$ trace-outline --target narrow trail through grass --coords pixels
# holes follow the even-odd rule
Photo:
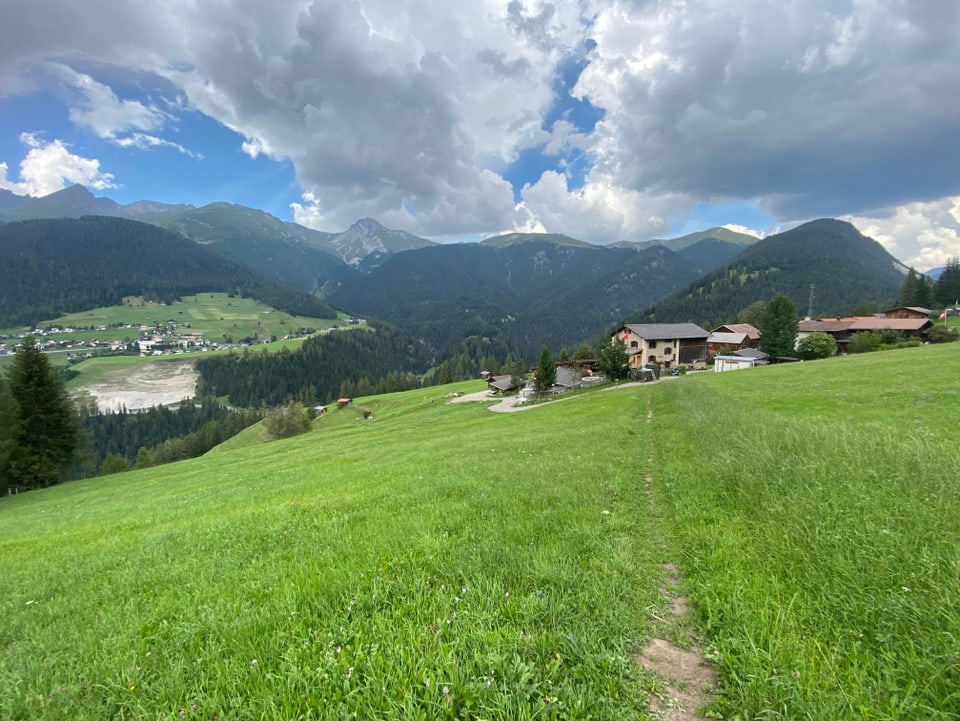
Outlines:
[[[653,617],[651,636],[634,660],[654,677],[649,690],[649,710],[653,718],[664,721],[700,721],[707,717],[702,714],[713,700],[713,693],[717,680],[715,668],[705,655],[703,647],[697,642],[692,614],[687,597],[682,589],[678,569],[672,559],[661,563],[663,574],[659,590],[667,605],[663,614]],[[655,436],[653,432],[654,412],[646,395],[646,466],[644,474],[644,487],[650,523],[662,529],[662,520],[657,512],[654,484],[655,462]],[[665,536],[661,535],[656,539],[657,547],[669,558],[669,545]]]

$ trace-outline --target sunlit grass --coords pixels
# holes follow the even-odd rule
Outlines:
[[[282,441],[222,449],[201,459],[26,494],[0,501],[0,719],[490,718],[645,719],[646,689],[656,685],[629,660],[662,618],[661,561],[679,564],[700,628],[722,673],[716,709],[729,719],[953,719],[960,707],[960,453],[960,431],[955,420],[960,344],[721,374],[702,373],[646,386],[595,392],[514,414],[490,414],[485,403],[446,403],[446,392],[480,390],[480,381],[363,399],[317,419],[310,434]],[[653,507],[642,480],[653,455]]]
[[[490,414],[482,404],[445,404],[441,388],[364,401],[372,421],[344,408],[305,436],[94,482],[80,482],[4,501],[0,510],[0,570],[5,580],[0,611],[6,621],[0,675],[0,717],[15,718],[196,718],[388,718],[636,718],[645,702],[628,655],[645,634],[646,609],[657,604],[656,567],[632,458],[615,427],[636,413],[638,399],[628,394],[566,411],[564,405],[508,416]]]
[[[657,479],[675,524],[674,547],[689,577],[694,602],[709,633],[724,681],[723,708],[731,718],[774,718],[955,719],[960,708],[960,484],[960,457],[955,419],[960,355],[955,345],[784,367],[660,387],[656,397]]]

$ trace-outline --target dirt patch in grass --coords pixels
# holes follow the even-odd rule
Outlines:
[[[124,407],[128,410],[142,410],[158,405],[170,405],[195,396],[198,375],[191,362],[170,362],[166,361],[146,364],[122,370],[110,375],[107,380],[84,387],[84,394],[91,396],[100,412],[115,412]]]

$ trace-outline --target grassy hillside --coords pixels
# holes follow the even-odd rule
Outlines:
[[[725,374],[702,374],[645,386],[589,394],[515,414],[490,414],[483,403],[446,404],[445,392],[480,388],[477,382],[363,400],[373,419],[351,410],[329,412],[303,437],[216,453],[192,461],[33,492],[0,501],[0,689],[0,717],[13,719],[340,718],[643,719],[652,679],[629,660],[663,611],[660,562],[678,563],[722,674],[719,710],[728,718],[953,718],[960,700],[960,581],[955,559],[960,536],[960,463],[954,419],[960,372],[960,343]],[[652,497],[644,489],[647,469],[652,468]]]

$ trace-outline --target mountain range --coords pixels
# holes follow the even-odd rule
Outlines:
[[[323,232],[280,220],[260,210],[222,202],[198,207],[141,201],[124,206],[94,195],[80,185],[39,199],[0,194],[0,228],[8,239],[30,227],[13,221],[29,217],[62,218],[102,215],[125,219],[130,235],[142,221],[171,232],[162,238],[142,228],[141,234],[169,245],[171,237],[190,239],[193,245],[252,270],[274,282],[309,293],[351,313],[383,320],[420,338],[439,359],[486,345],[491,353],[534,358],[542,347],[569,348],[586,339],[598,339],[623,321],[666,322],[691,320],[707,326],[731,321],[740,310],[757,300],[769,300],[776,291],[788,294],[803,313],[813,284],[816,315],[845,313],[863,302],[885,302],[898,296],[905,268],[874,241],[861,235],[851,224],[826,218],[762,240],[720,227],[674,239],[597,245],[560,234],[508,233],[478,242],[439,244],[364,218],[340,233]],[[187,274],[169,253],[153,271],[154,276]],[[69,235],[69,223],[60,228]]]

